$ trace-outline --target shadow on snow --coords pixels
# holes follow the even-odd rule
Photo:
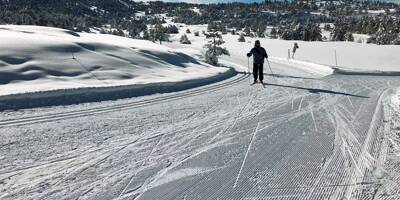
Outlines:
[[[294,86],[283,85],[267,83],[264,83],[264,85],[275,86],[289,88],[303,90],[305,90],[311,93],[317,93],[315,94],[323,93],[339,95],[343,95],[348,96],[362,98],[370,98],[367,96],[357,95],[348,93],[335,91],[322,89],[313,88],[309,88]]]

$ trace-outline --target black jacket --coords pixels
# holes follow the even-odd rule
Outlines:
[[[253,55],[254,63],[257,64],[263,64],[264,62],[264,58],[268,58],[268,54],[267,54],[265,49],[262,47],[254,47],[247,55],[249,58],[252,54]]]

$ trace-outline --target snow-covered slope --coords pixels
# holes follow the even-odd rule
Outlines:
[[[29,26],[0,26],[0,95],[5,95],[21,93],[54,90],[87,87],[102,87],[137,84],[143,85],[153,83],[177,82],[204,79],[217,76],[227,71],[229,69],[211,66],[201,62],[188,55],[148,41],[138,40],[108,35],[77,33],[61,29],[45,27]]]

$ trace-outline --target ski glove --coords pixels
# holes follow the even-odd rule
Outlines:
[[[247,53],[247,57],[251,57],[252,53]]]

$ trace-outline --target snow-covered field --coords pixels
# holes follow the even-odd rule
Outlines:
[[[1,25],[0,30],[0,95],[5,95],[30,92],[89,87],[105,87],[123,85],[143,85],[154,83],[176,82],[199,79],[204,79],[216,76],[229,70],[208,65],[180,52],[176,52],[170,48],[147,41],[100,34],[77,33],[70,31],[55,28],[31,26],[15,26]]]
[[[240,44],[238,41],[239,36],[228,34],[222,36],[225,42],[224,46],[231,52],[231,57],[225,57],[223,59],[242,66],[247,66],[247,58],[245,55],[254,45],[254,40],[260,40],[263,47],[265,47],[271,58],[270,61],[280,62],[284,62],[295,67],[300,67],[299,65],[314,71],[319,69],[313,69],[316,64],[332,67],[336,67],[347,69],[389,71],[400,71],[400,45],[380,45],[351,42],[315,42],[293,41],[288,41],[276,39],[260,38],[252,38],[246,37],[246,42]],[[165,44],[175,48],[180,47],[183,51],[192,52],[196,49],[200,51],[205,42],[205,38],[201,33],[202,30],[207,30],[207,25],[187,26],[183,25],[182,32],[171,39],[176,44]],[[187,28],[189,28],[192,32],[196,31],[200,31],[200,37],[196,37],[192,34],[188,34],[188,38],[192,43],[192,45],[178,45],[179,37]],[[300,48],[296,52],[294,60],[288,60],[288,49],[291,53],[294,42],[297,42]],[[366,36],[357,36],[357,38],[361,38]],[[325,72],[329,72],[329,70],[322,70]]]

